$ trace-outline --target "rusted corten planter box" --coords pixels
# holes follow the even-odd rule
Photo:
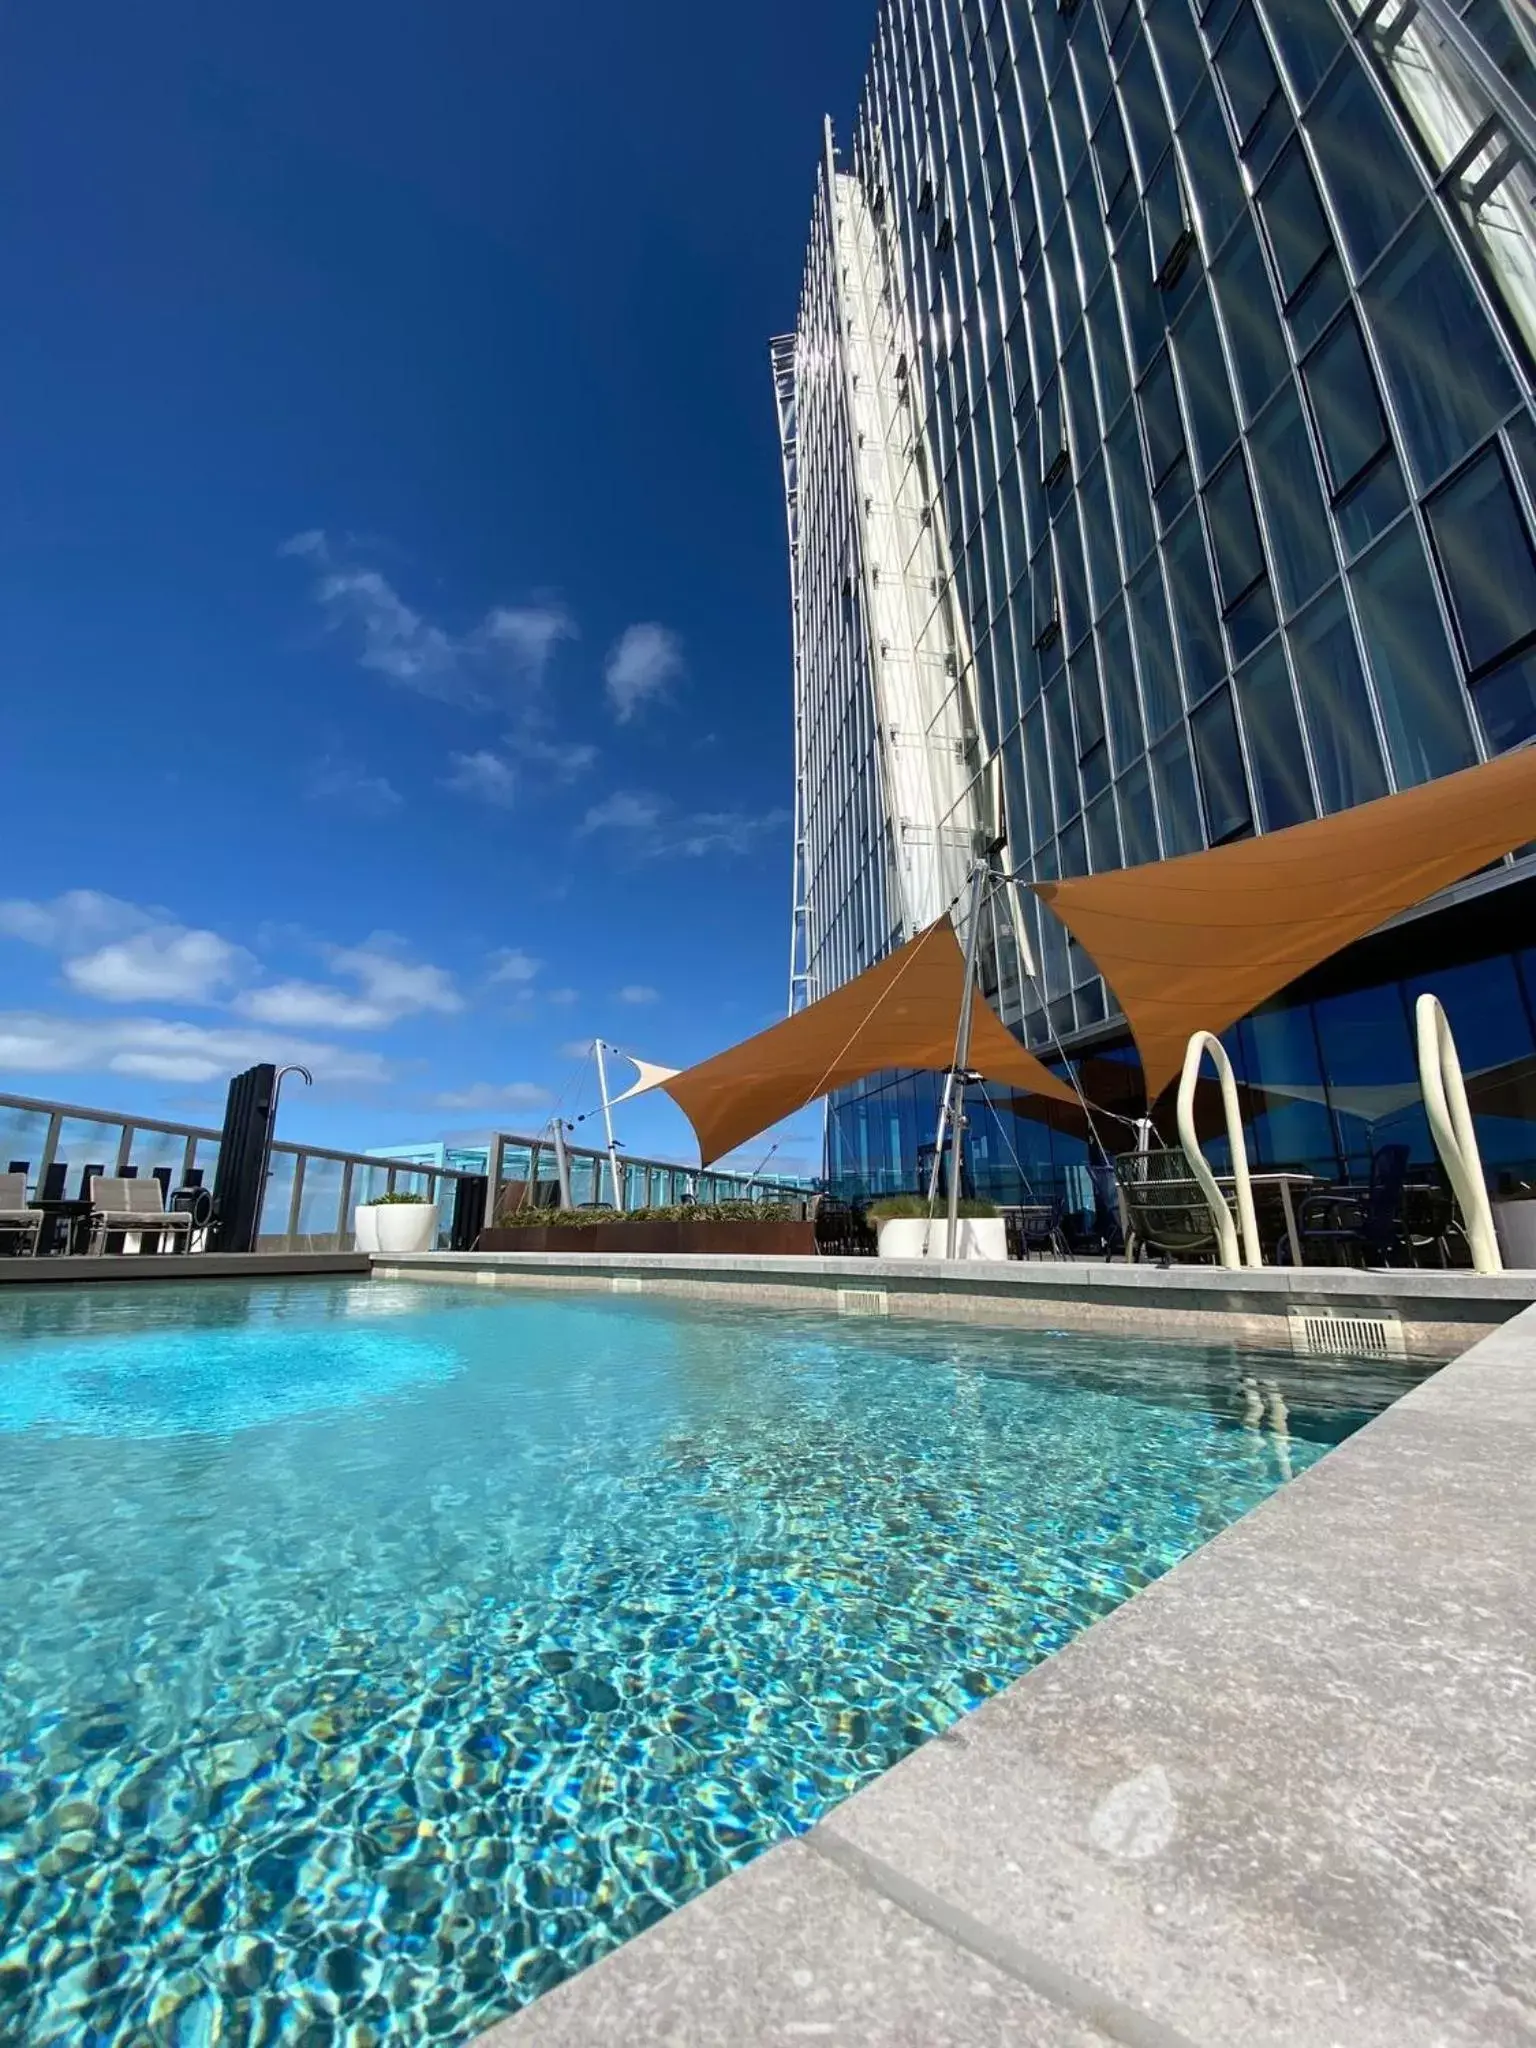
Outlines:
[[[572,1226],[552,1225],[485,1229],[476,1248],[486,1252],[702,1254],[777,1257],[815,1254],[815,1226],[811,1221],[764,1223],[711,1222],[694,1224],[660,1221]]]

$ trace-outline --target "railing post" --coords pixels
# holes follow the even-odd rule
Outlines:
[[[286,1248],[291,1251],[297,1249],[296,1240],[300,1233],[301,1209],[306,1157],[303,1152],[296,1152],[293,1180],[287,1219]]]
[[[1215,1034],[1199,1030],[1189,1040],[1178,1092],[1177,1123],[1180,1143],[1208,1203],[1217,1232],[1221,1264],[1229,1269],[1261,1267],[1262,1259],[1235,1077],[1227,1051]],[[1200,1149],[1194,1118],[1194,1098],[1203,1056],[1209,1051],[1220,1082],[1233,1164],[1243,1255],[1239,1259],[1238,1238],[1227,1202]]]
[[[1416,1041],[1420,1080],[1431,1134],[1462,1212],[1475,1270],[1483,1274],[1503,1271],[1480,1155],[1457,1051],[1446,1014],[1437,997],[1427,991],[1418,997],[1415,1008]]]

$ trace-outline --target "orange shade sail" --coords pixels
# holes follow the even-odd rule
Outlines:
[[[965,979],[964,959],[952,925],[946,916],[862,975],[777,1025],[658,1084],[683,1110],[697,1134],[705,1167],[819,1096],[885,1069],[946,1069],[951,1065]],[[969,1062],[986,1079],[1072,1103],[1074,1092],[1022,1047],[973,988]]]
[[[1221,1032],[1304,973],[1388,920],[1536,836],[1536,746],[1337,814],[1205,852],[1100,875],[1032,885],[1099,967],[1128,1021],[1141,1056],[1149,1105],[1179,1072],[1190,1035],[1198,1029]]]

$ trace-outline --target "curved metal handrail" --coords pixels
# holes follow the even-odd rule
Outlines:
[[[1217,1234],[1220,1263],[1229,1269],[1260,1267],[1263,1263],[1234,1072],[1227,1051],[1216,1034],[1200,1030],[1191,1036],[1186,1051],[1177,1100],[1177,1124],[1180,1143],[1210,1208]],[[1238,1235],[1229,1206],[1199,1146],[1194,1119],[1194,1099],[1202,1058],[1208,1051],[1220,1083],[1232,1159],[1243,1254],[1239,1257]]]
[[[1436,996],[1426,991],[1418,997],[1415,1008],[1418,1067],[1430,1130],[1462,1212],[1475,1271],[1493,1274],[1503,1270],[1480,1156],[1455,1043],[1445,1011]]]

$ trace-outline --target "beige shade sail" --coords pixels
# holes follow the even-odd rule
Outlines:
[[[681,1107],[697,1134],[705,1167],[821,1095],[885,1069],[947,1069],[952,1061],[965,977],[964,959],[951,922],[946,916],[862,975],[798,1013],[722,1053],[656,1084]],[[1074,1092],[1022,1047],[973,988],[969,1061],[988,1080],[1073,1103]]]
[[[1190,1035],[1200,1028],[1219,1033],[1307,971],[1395,916],[1536,836],[1536,753],[1535,746],[1328,817],[1209,851],[1086,878],[1032,885],[1093,959],[1110,985],[1137,1042],[1151,1104],[1179,1072]]]

